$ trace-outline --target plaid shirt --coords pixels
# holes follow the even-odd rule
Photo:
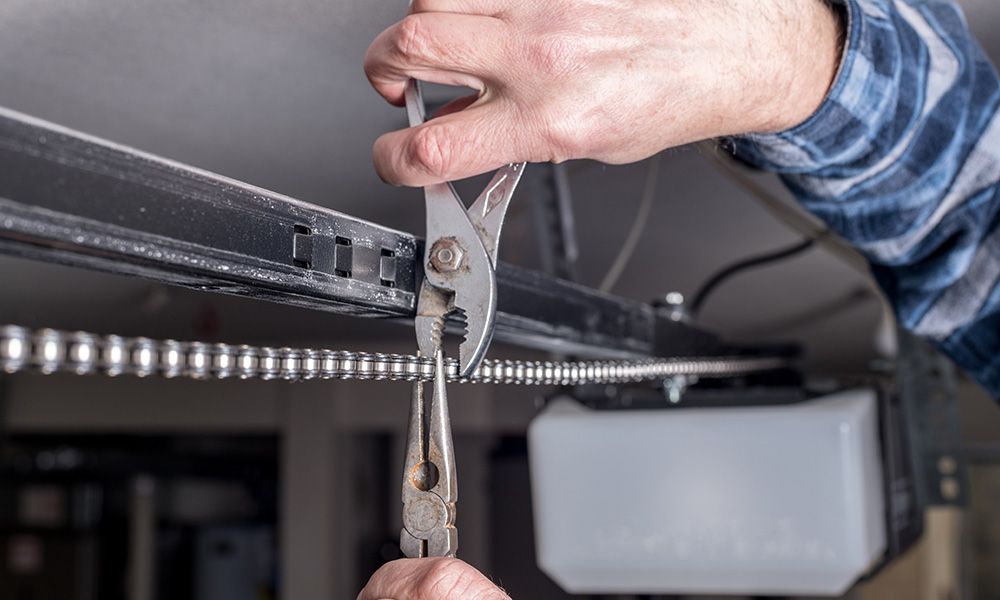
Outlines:
[[[775,134],[745,136],[733,141],[737,157],[757,167],[778,173],[804,206],[864,253],[870,262],[873,274],[889,298],[903,326],[932,341],[1000,400],[1000,109],[1000,90],[997,73],[968,30],[962,12],[953,2],[942,0],[844,0],[848,20],[844,59],[829,97],[814,116],[794,129]]]

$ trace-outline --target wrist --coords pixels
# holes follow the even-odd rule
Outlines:
[[[785,59],[773,61],[777,65],[782,65],[783,76],[773,79],[782,83],[771,87],[771,109],[766,120],[756,131],[762,133],[771,133],[791,129],[805,122],[819,109],[834,83],[843,57],[846,26],[846,14],[842,6],[833,4],[826,0],[811,0],[802,4],[804,13],[781,44],[779,52]]]

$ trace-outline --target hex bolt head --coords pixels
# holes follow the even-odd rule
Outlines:
[[[430,266],[438,272],[444,273],[456,271],[460,268],[464,259],[464,251],[455,239],[443,238],[438,240],[432,245],[430,255]]]
[[[664,298],[667,305],[672,306],[683,306],[685,301],[684,297],[681,293],[677,292],[669,292]]]

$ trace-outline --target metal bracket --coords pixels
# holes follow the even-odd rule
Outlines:
[[[896,370],[897,387],[908,434],[913,450],[913,468],[918,500],[921,507],[934,506],[965,506],[968,494],[968,479],[957,413],[954,368],[948,359],[908,332],[900,331],[899,336],[900,350]]]
[[[883,561],[868,576],[872,576],[912,546],[923,534],[923,507],[918,498],[914,467],[915,442],[911,437],[903,401],[890,382],[876,386],[879,400],[879,424],[883,472],[883,491],[885,499],[885,510],[887,549]]]
[[[0,108],[0,241],[0,254],[142,277],[163,283],[255,298],[348,315],[406,320],[414,318],[417,289],[422,272],[423,242],[414,236],[158,157]],[[657,356],[728,355],[734,351],[707,332],[679,322],[660,327],[661,316],[651,305],[602,293],[549,275],[500,263],[497,267],[498,309],[495,332],[497,341],[582,357],[629,358]]]
[[[560,278],[573,281],[577,279],[577,262],[579,253],[571,197],[565,164],[554,164],[545,169],[535,169],[522,183],[534,197],[533,205],[543,267],[544,271]]]

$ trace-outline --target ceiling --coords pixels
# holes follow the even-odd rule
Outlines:
[[[405,3],[331,0],[171,0],[6,0],[0,6],[0,100],[1,105],[390,226],[419,233],[424,215],[419,192],[384,186],[370,169],[370,145],[381,132],[404,126],[403,111],[384,104],[368,86],[360,65],[370,39],[402,14]],[[383,328],[249,301],[160,288],[141,281],[0,258],[0,278],[16,283],[0,293],[0,321],[149,335],[208,335],[232,341],[318,341],[332,346],[409,334],[392,327]],[[696,149],[681,149],[665,153],[656,204],[639,247],[615,292],[646,301],[673,290],[690,294],[714,269],[745,255],[781,246],[797,239],[717,171]],[[872,354],[872,339],[880,314],[877,302],[859,302],[829,319],[793,321],[864,284],[865,278],[822,251],[732,280],[705,308],[705,323],[726,334],[753,340],[767,332],[807,342],[813,364],[833,369],[860,368]],[[599,281],[621,244],[637,206],[645,165],[613,167],[582,161],[569,166],[582,251],[581,280],[592,285]],[[514,214],[502,246],[506,261],[534,266],[531,211],[515,198]],[[1000,4],[993,0],[964,0],[971,24],[994,57],[1000,57]]]

